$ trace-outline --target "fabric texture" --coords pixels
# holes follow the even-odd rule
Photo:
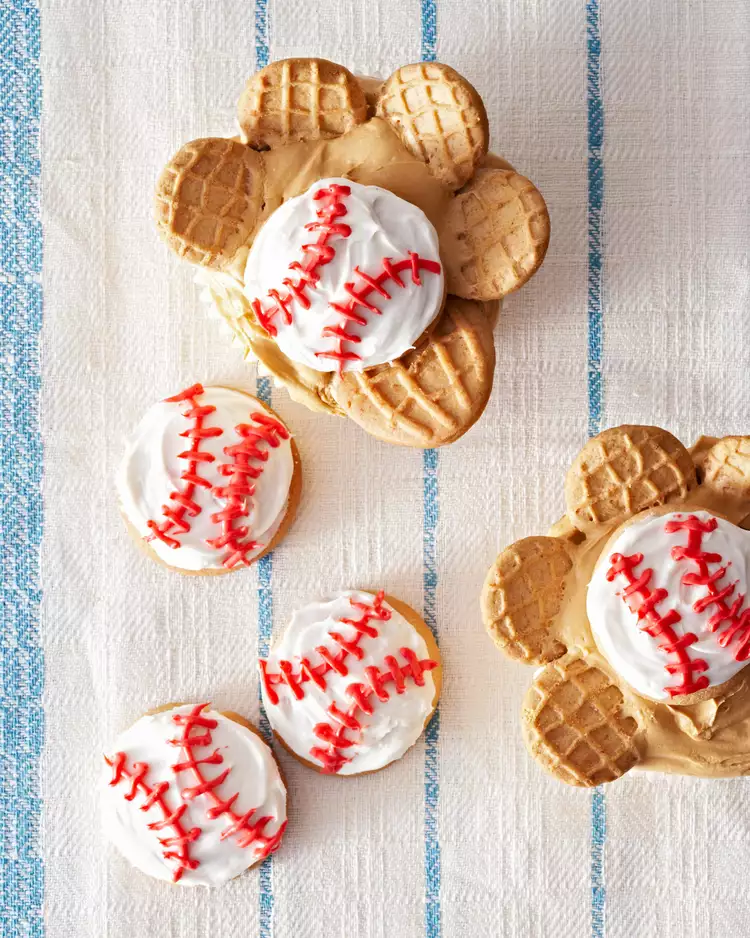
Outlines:
[[[34,857],[44,856],[45,934],[59,938],[202,938],[206,935],[400,938],[475,935],[744,936],[748,912],[744,886],[750,827],[741,810],[747,781],[713,782],[634,774],[600,794],[569,789],[544,775],[523,749],[518,709],[532,673],[499,657],[483,630],[478,599],[484,573],[501,547],[525,534],[542,533],[563,511],[563,473],[591,431],[625,422],[662,425],[689,443],[701,434],[749,433],[748,320],[750,12],[744,0],[542,0],[402,2],[179,0],[41,0],[42,80],[44,545],[42,558],[45,742],[41,765],[44,839],[38,842],[38,791],[28,793],[33,845],[7,847],[35,869],[9,934],[40,934],[41,881]],[[431,58],[451,64],[477,86],[488,108],[494,148],[537,184],[549,204],[553,237],[544,267],[528,286],[507,300],[496,332],[498,362],[492,399],[482,420],[459,442],[437,453],[387,447],[346,421],[310,413],[266,380],[258,388],[294,430],[302,454],[305,487],[297,523],[271,559],[228,577],[187,579],[148,561],[128,539],[114,500],[113,474],[124,440],[148,405],[197,381],[255,388],[255,372],[203,311],[190,269],[158,242],[150,211],[154,182],[163,163],[185,140],[235,131],[235,103],[248,75],[271,58],[320,55],[365,74],[386,76],[401,64]],[[268,729],[260,711],[255,661],[299,604],[343,588],[381,587],[423,611],[442,648],[445,682],[439,716],[407,757],[380,774],[348,779],[322,777],[278,751],[290,792],[290,828],[277,856],[219,891],[172,889],[132,871],[102,838],[96,804],[103,749],[144,710],[167,701],[205,701],[238,711]],[[27,670],[38,684],[3,731],[22,725],[26,741],[16,763],[36,777],[41,723],[34,710],[43,668],[38,660]],[[15,628],[34,646],[34,614]],[[17,324],[33,341],[35,306]],[[39,604],[32,576],[23,589]],[[34,388],[18,399],[34,407]]]

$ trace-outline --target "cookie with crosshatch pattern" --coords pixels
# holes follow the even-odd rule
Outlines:
[[[424,63],[402,67],[384,81],[356,77],[344,67],[322,59],[298,58],[274,62],[251,77],[239,101],[240,139],[208,138],[188,142],[168,163],[156,184],[156,226],[173,252],[196,265],[203,293],[245,352],[297,400],[314,409],[351,418],[379,439],[408,446],[433,447],[456,441],[480,417],[491,391],[495,360],[492,332],[501,298],[524,284],[542,263],[549,239],[549,219],[544,201],[534,185],[488,151],[489,128],[481,96],[464,78],[445,64]]]
[[[481,599],[483,621],[496,646],[509,657],[537,668],[522,706],[523,737],[531,753],[550,773],[570,784],[589,787],[616,780],[632,768],[720,777],[750,774],[750,684],[746,670],[750,651],[750,436],[702,438],[690,451],[668,431],[649,426],[622,426],[604,431],[586,444],[569,469],[565,482],[566,515],[544,536],[525,537],[502,551],[486,576]]]

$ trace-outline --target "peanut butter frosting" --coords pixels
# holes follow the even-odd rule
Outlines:
[[[637,694],[623,682],[621,686],[632,711],[636,714],[640,729],[636,742],[641,757],[636,768],[659,772],[667,772],[717,778],[750,774],[750,679],[746,668],[718,689],[716,695],[688,704],[660,703]],[[568,575],[563,603],[556,622],[556,633],[570,650],[580,649],[592,663],[606,671],[612,669],[597,649],[586,612],[587,589],[596,565],[618,526],[614,525],[592,535],[583,536],[566,517],[556,524],[548,534],[564,539],[574,559],[574,565]],[[705,510],[745,528],[750,527],[748,504],[698,484],[678,506],[680,511]],[[713,440],[702,439],[692,450],[693,458],[699,463],[701,454]]]

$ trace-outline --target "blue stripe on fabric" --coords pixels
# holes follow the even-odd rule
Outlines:
[[[273,626],[273,599],[272,586],[273,556],[271,552],[258,561],[258,657],[264,658],[268,656]],[[261,863],[259,873],[259,938],[270,938],[273,932],[274,893],[273,888],[273,854]],[[257,381],[257,396],[264,404],[270,404],[270,379],[262,378]],[[259,730],[266,741],[270,744],[272,740],[272,732],[266,713],[261,705],[259,721]],[[263,383],[269,387],[262,387]]]
[[[603,174],[602,151],[604,121],[601,88],[601,48],[599,0],[587,0],[587,115],[588,149],[588,383],[589,436],[595,435],[601,430],[602,412],[602,346],[603,342],[601,285],[602,279],[601,221],[603,197]]]
[[[269,64],[269,50],[270,46],[269,35],[268,6],[268,0],[255,0],[255,38],[256,68],[260,69]]]
[[[435,0],[422,0],[421,5],[421,61],[436,61],[437,34],[437,8]]]
[[[273,556],[269,553],[258,562],[258,657],[267,657],[273,628],[273,599],[272,586]],[[275,900],[273,885],[273,854],[261,862],[259,876],[259,938],[271,938],[273,931],[273,920]],[[270,38],[269,40],[268,0],[255,0],[255,43],[256,65],[258,69],[265,67],[269,62]],[[266,406],[271,406],[272,382],[269,377],[258,377],[256,387],[257,396]],[[259,729],[267,742],[271,743],[272,733],[265,711],[260,707]]]
[[[603,344],[601,222],[603,199],[603,166],[602,153],[604,126],[603,102],[601,84],[601,26],[599,0],[587,0],[586,9],[588,174],[588,366],[587,371],[588,393],[588,436],[594,436],[602,430],[603,406],[602,356]],[[592,791],[590,808],[591,828],[590,880],[591,884],[591,938],[604,938],[605,932],[606,885],[604,860],[607,831],[606,800],[604,792],[600,789]]]
[[[425,801],[424,834],[425,840],[424,864],[425,868],[425,938],[441,938],[442,927],[440,891],[441,879],[441,851],[439,835],[439,750],[440,712],[439,705],[425,733],[424,797]],[[436,538],[439,508],[438,495],[438,450],[425,450],[423,454],[423,597],[424,619],[437,639],[436,599],[437,587],[437,545]],[[421,61],[435,61],[437,48],[437,11],[436,0],[421,0]]]
[[[0,310],[0,479],[0,548],[3,568],[0,655],[2,690],[0,700],[0,890],[2,936],[43,937],[44,869],[40,846],[41,795],[40,766],[44,735],[43,705],[44,663],[39,621],[41,595],[39,561],[43,522],[41,489],[43,452],[38,416],[41,381],[39,345],[43,310],[41,283],[42,235],[39,200],[40,176],[39,126],[41,111],[40,20],[36,2],[0,3],[0,120],[3,130],[0,140]]]
[[[438,938],[441,934],[441,905],[440,896],[441,874],[441,853],[438,818],[439,806],[439,749],[440,711],[438,707],[426,731],[425,740],[424,796],[425,800],[424,834],[425,840],[425,933],[428,938]],[[438,489],[438,450],[424,450],[423,457],[423,606],[425,622],[437,639],[436,597],[438,577],[437,570],[437,528],[439,512]]]

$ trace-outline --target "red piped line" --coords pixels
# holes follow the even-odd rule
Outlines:
[[[381,315],[382,311],[367,300],[371,293],[376,293],[388,300],[392,296],[385,290],[384,284],[390,281],[401,288],[406,286],[398,275],[410,269],[412,282],[418,286],[422,285],[420,271],[436,274],[440,273],[442,267],[438,262],[422,258],[414,252],[409,252],[408,257],[395,263],[389,258],[383,258],[381,272],[374,276],[369,275],[355,266],[353,272],[361,282],[358,286],[353,282],[346,283],[344,289],[350,300],[343,305],[333,303],[329,304],[341,317],[345,323],[353,321],[360,325],[366,325],[366,320],[355,312],[358,306],[371,313]],[[322,336],[334,338],[334,348],[329,351],[315,352],[317,357],[335,360],[339,363],[338,371],[342,373],[346,362],[361,360],[362,356],[351,350],[344,350],[344,343],[361,343],[361,337],[347,331],[345,325],[323,328]]]
[[[226,485],[213,487],[212,492],[218,498],[225,500],[225,508],[211,516],[212,522],[221,525],[222,534],[206,543],[217,549],[228,549],[222,562],[224,567],[231,568],[239,564],[247,564],[247,555],[262,545],[249,537],[249,526],[237,523],[249,514],[249,498],[255,494],[255,487],[250,480],[258,478],[262,474],[270,452],[259,448],[259,443],[264,442],[271,448],[277,448],[282,440],[289,440],[289,432],[277,419],[261,413],[254,413],[251,417],[252,424],[240,424],[234,429],[243,442],[224,448],[224,454],[230,457],[231,462],[218,466],[218,473],[229,478]]]
[[[165,520],[160,523],[150,519],[146,524],[152,534],[146,537],[147,542],[157,539],[173,549],[181,547],[178,536],[190,530],[190,524],[184,516],[195,517],[201,512],[200,506],[192,499],[197,487],[211,488],[211,483],[198,473],[198,468],[201,463],[212,463],[215,457],[210,453],[200,451],[201,439],[218,436],[224,432],[221,428],[203,428],[203,419],[217,409],[213,406],[200,406],[196,399],[205,392],[201,384],[196,384],[176,395],[165,400],[169,403],[186,401],[190,406],[182,415],[193,423],[191,427],[179,435],[192,440],[189,449],[179,454],[178,458],[187,461],[187,469],[179,476],[184,483],[183,489],[173,491],[168,498],[178,506],[163,505],[162,510]]]
[[[309,754],[321,763],[325,773],[337,773],[349,760],[342,751],[356,744],[357,740],[346,736],[346,729],[357,731],[363,729],[357,713],[373,714],[373,698],[385,703],[390,697],[386,687],[393,682],[395,691],[399,695],[405,692],[407,679],[411,678],[417,686],[424,686],[423,674],[437,667],[439,663],[430,659],[419,659],[411,649],[403,647],[398,650],[404,659],[404,664],[399,664],[396,658],[390,655],[385,657],[383,670],[373,665],[365,668],[366,683],[354,682],[347,686],[346,693],[354,701],[347,710],[341,711],[334,702],[327,709],[332,718],[330,722],[316,724],[312,731],[326,745],[322,747],[312,747]]]
[[[317,221],[304,225],[307,231],[318,233],[317,241],[303,245],[302,250],[306,257],[301,263],[297,261],[289,265],[290,276],[283,280],[283,290],[268,290],[267,298],[272,302],[266,309],[260,299],[251,300],[251,306],[259,324],[271,337],[275,337],[278,331],[273,321],[279,314],[287,325],[292,323],[291,305],[296,302],[305,310],[311,306],[306,290],[317,287],[320,276],[318,269],[331,262],[335,254],[335,248],[327,242],[334,236],[346,238],[351,234],[350,226],[336,220],[348,213],[343,199],[351,193],[350,187],[333,183],[329,186],[319,189],[312,198],[320,204],[316,211]]]
[[[256,808],[239,815],[232,808],[239,795],[238,791],[225,798],[217,791],[226,781],[231,772],[230,766],[213,778],[205,778],[201,766],[207,764],[218,765],[223,763],[223,755],[217,749],[207,758],[197,758],[193,750],[212,745],[211,731],[217,727],[217,721],[201,713],[209,704],[196,705],[188,714],[173,714],[172,721],[183,729],[181,735],[168,742],[181,750],[183,759],[172,767],[175,773],[190,772],[195,784],[182,790],[181,796],[186,803],[204,795],[210,805],[206,813],[209,820],[224,816],[229,823],[219,838],[223,841],[235,836],[237,845],[243,848],[253,846],[259,859],[264,858],[275,851],[280,844],[287,822],[283,822],[276,833],[269,835],[264,834],[265,828],[275,819],[270,816],[254,817],[258,809]],[[190,735],[194,728],[206,731],[197,735]]]
[[[147,763],[135,762],[129,770],[126,765],[127,755],[123,752],[117,752],[112,759],[105,756],[105,761],[113,770],[113,776],[109,784],[114,787],[124,779],[130,782],[130,789],[125,795],[125,800],[132,801],[139,793],[144,795],[145,799],[139,810],[146,812],[155,807],[161,811],[162,819],[148,824],[149,830],[158,831],[171,828],[173,836],[158,839],[163,848],[163,856],[165,860],[172,860],[177,863],[173,873],[173,882],[179,882],[185,870],[194,870],[200,865],[198,860],[191,858],[189,845],[201,835],[201,829],[196,827],[187,831],[180,820],[188,808],[184,802],[172,811],[166,800],[166,794],[170,786],[168,782],[160,782],[152,786],[145,781],[149,768]]]
[[[707,594],[694,602],[693,609],[698,615],[713,606],[715,611],[706,624],[709,632],[716,632],[726,622],[726,626],[717,637],[718,644],[726,649],[735,641],[734,660],[745,661],[750,657],[750,608],[742,608],[745,598],[745,594],[737,594],[729,605],[727,601],[733,596],[739,581],[720,586],[719,581],[723,579],[728,571],[729,563],[722,565],[713,574],[709,570],[709,564],[722,563],[721,554],[707,552],[702,549],[703,536],[715,530],[718,523],[714,517],[704,522],[695,515],[689,515],[683,519],[668,521],[665,528],[668,534],[686,530],[688,537],[687,546],[675,546],[672,550],[672,558],[678,561],[689,560],[697,566],[697,572],[687,573],[682,577],[682,583],[689,586],[704,586]]]
[[[350,598],[350,605],[361,613],[360,619],[341,619],[342,623],[352,626],[356,633],[354,639],[346,640],[337,632],[328,632],[329,636],[339,650],[335,652],[324,645],[318,646],[315,650],[323,660],[323,664],[312,666],[306,658],[301,659],[299,670],[295,673],[292,661],[284,660],[279,661],[279,672],[275,673],[267,670],[267,659],[259,659],[261,674],[269,702],[275,705],[279,699],[274,685],[285,684],[296,699],[301,699],[304,695],[303,684],[311,680],[322,690],[328,689],[324,677],[332,670],[343,676],[348,675],[347,660],[351,655],[360,661],[364,654],[359,645],[363,636],[375,637],[379,633],[369,623],[373,621],[388,621],[391,617],[390,609],[384,608],[384,591],[381,590],[375,597],[372,605],[358,602]]]
[[[398,695],[405,691],[407,679],[411,678],[417,686],[424,686],[423,673],[437,667],[438,663],[430,659],[418,659],[413,650],[403,647],[398,650],[405,661],[402,665],[392,656],[385,656],[383,669],[373,666],[365,668],[366,683],[354,682],[347,686],[346,692],[353,702],[347,710],[341,710],[332,702],[328,709],[331,719],[328,723],[319,723],[312,730],[325,745],[312,747],[309,754],[321,764],[325,773],[337,773],[349,760],[342,751],[354,745],[357,741],[345,735],[345,730],[359,731],[363,728],[357,713],[373,714],[373,697],[386,702],[390,696],[385,687],[392,682]],[[268,671],[266,659],[259,660],[261,674],[269,704],[278,705],[279,697],[274,685],[286,685],[296,700],[304,698],[304,682],[311,681],[323,691],[327,688],[325,677],[332,670],[344,677],[348,674],[347,659],[351,656],[360,661],[365,655],[360,643],[366,637],[377,637],[378,631],[370,622],[390,620],[391,611],[383,607],[384,591],[380,590],[371,605],[350,599],[351,605],[361,613],[360,619],[344,618],[338,621],[355,629],[355,637],[347,640],[339,632],[329,631],[329,637],[340,650],[335,652],[323,645],[314,649],[323,660],[322,664],[313,666],[306,658],[302,658],[297,673],[289,660],[280,660],[278,673]]]
[[[705,659],[691,659],[687,649],[699,639],[691,632],[679,637],[671,626],[682,620],[679,612],[673,609],[662,615],[655,609],[668,595],[665,589],[650,590],[649,584],[654,571],[648,567],[637,576],[634,569],[643,562],[643,554],[639,553],[627,556],[615,552],[610,559],[611,565],[607,573],[607,580],[611,582],[620,574],[628,583],[621,595],[631,611],[637,615],[639,621],[644,620],[646,624],[638,627],[660,641],[659,648],[675,658],[666,667],[667,673],[678,676],[680,683],[664,688],[671,697],[694,693],[709,686],[709,678],[703,673],[709,668]],[[697,679],[694,674],[702,674]]]
[[[189,531],[191,526],[186,517],[195,517],[203,510],[193,498],[197,487],[209,488],[215,496],[226,502],[222,510],[211,515],[211,522],[221,527],[221,534],[207,541],[208,545],[218,550],[227,549],[222,564],[228,568],[248,563],[247,554],[262,546],[249,537],[249,527],[238,522],[249,514],[248,500],[256,490],[250,480],[259,478],[270,453],[259,448],[259,443],[264,442],[271,448],[277,448],[282,440],[289,439],[290,434],[281,422],[263,413],[255,413],[250,416],[251,424],[240,424],[234,428],[242,442],[224,448],[223,452],[231,461],[218,467],[218,473],[229,478],[224,486],[215,486],[198,472],[199,464],[215,462],[213,454],[200,451],[200,440],[222,435],[224,431],[218,427],[204,428],[203,419],[217,410],[213,405],[200,406],[198,399],[204,392],[202,385],[197,384],[176,395],[165,400],[169,403],[187,401],[190,406],[182,415],[193,423],[181,436],[192,440],[190,448],[177,457],[188,461],[188,468],[179,476],[185,484],[181,490],[176,490],[168,497],[179,507],[161,506],[165,520],[160,523],[149,519],[146,526],[153,533],[145,538],[148,542],[157,538],[174,550],[182,547],[178,536]]]

